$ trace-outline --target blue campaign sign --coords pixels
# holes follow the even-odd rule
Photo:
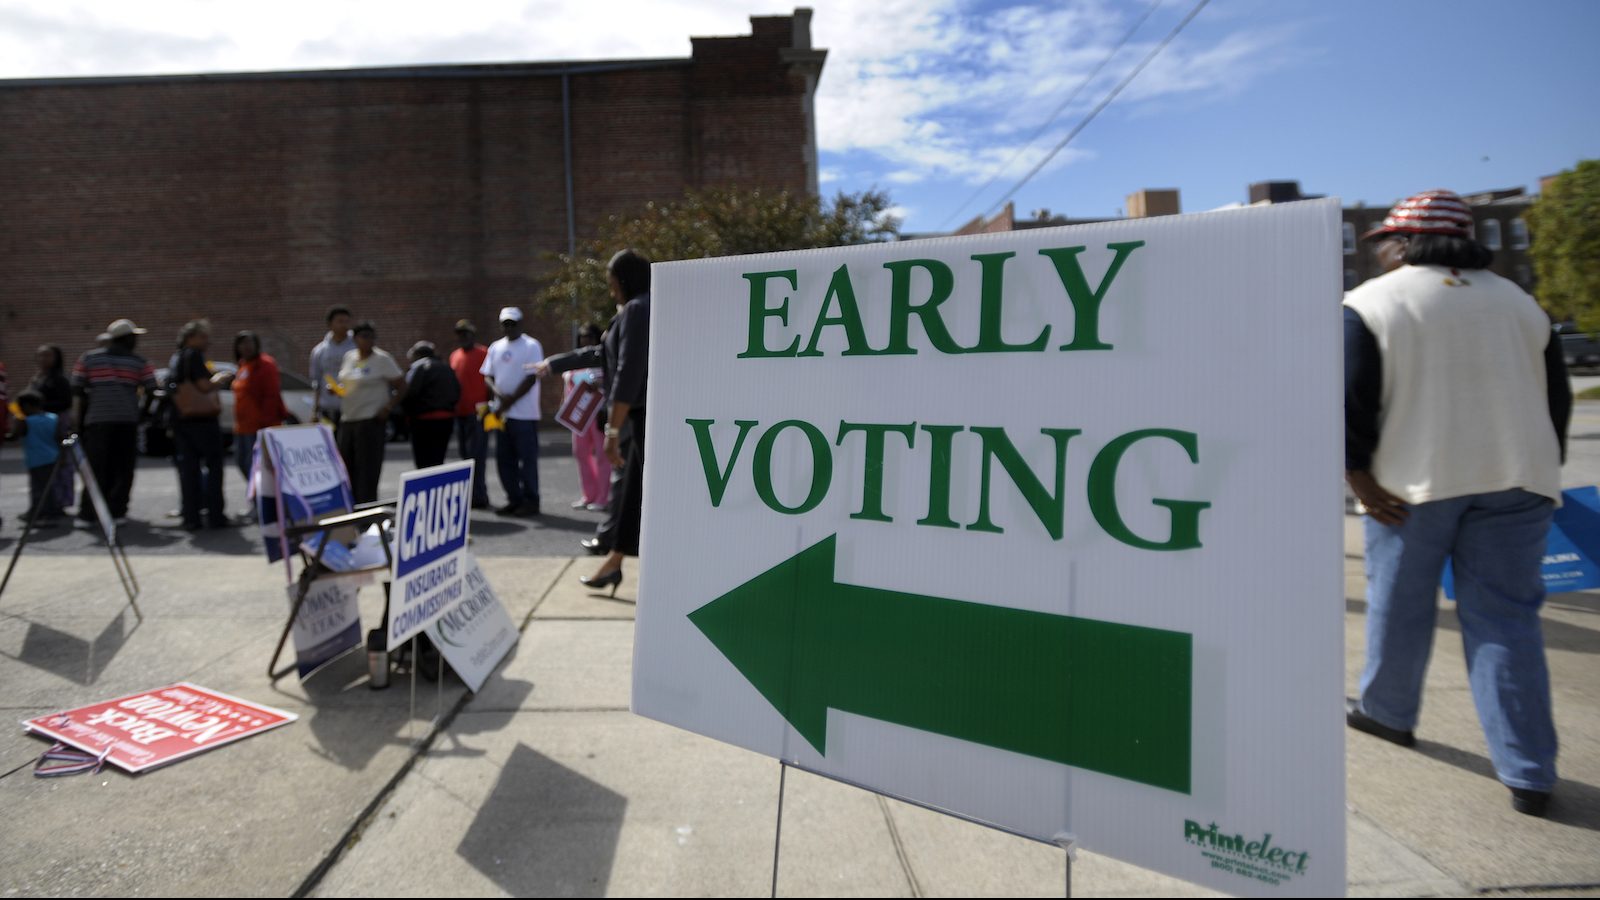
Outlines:
[[[323,424],[275,427],[260,431],[253,473],[259,520],[269,561],[280,560],[285,549],[292,553],[298,542],[283,535],[284,528],[353,509],[354,502],[347,472],[336,448],[331,429]]]
[[[1554,514],[1542,567],[1542,576],[1547,593],[1569,592],[1600,587],[1600,488],[1589,486],[1563,491],[1563,504]],[[1443,587],[1447,597],[1455,599],[1452,567],[1447,562],[1444,573]]]
[[[316,580],[308,589],[293,626],[293,635],[299,678],[306,679],[327,664],[363,644],[357,592],[361,582],[359,578],[324,577]],[[296,584],[287,587],[291,604],[298,589]]]
[[[396,511],[388,647],[394,649],[445,613],[462,595],[467,567],[465,557],[469,529],[472,494],[473,464],[470,460],[403,474]]]

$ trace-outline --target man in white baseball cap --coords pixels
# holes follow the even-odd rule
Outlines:
[[[522,333],[523,314],[519,307],[507,306],[500,311],[499,318],[504,336],[490,345],[481,368],[491,398],[505,425],[495,438],[497,466],[508,503],[495,511],[500,515],[530,517],[541,513],[538,471],[538,427],[541,415],[534,368],[544,357],[541,342]]]

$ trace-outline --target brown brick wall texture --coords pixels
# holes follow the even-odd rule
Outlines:
[[[204,316],[213,322],[213,357],[227,358],[234,331],[253,328],[286,369],[304,374],[309,349],[323,336],[326,307],[339,303],[377,324],[380,346],[399,356],[418,338],[450,346],[455,319],[472,318],[486,341],[496,338],[499,307],[527,304],[550,267],[547,254],[567,249],[561,71],[569,71],[575,219],[580,242],[607,216],[711,184],[808,191],[805,74],[780,58],[795,39],[792,18],[754,17],[751,37],[694,39],[691,59],[577,65],[479,66],[272,75],[0,82],[0,355],[15,387],[29,380],[36,345],[58,343],[72,362],[114,318],[128,317],[150,330],[139,349],[158,366],[166,362],[182,322]],[[542,318],[528,329],[552,353],[569,347],[569,322]],[[543,396],[547,412],[559,401],[559,382],[551,378]]]

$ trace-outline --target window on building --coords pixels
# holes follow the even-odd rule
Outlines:
[[[1529,246],[1529,233],[1525,220],[1519,217],[1512,220],[1510,227],[1510,248],[1518,250],[1526,250]]]
[[[1501,224],[1498,219],[1487,219],[1482,222],[1479,231],[1479,241],[1489,249],[1497,251],[1502,249]]]
[[[1356,232],[1354,224],[1348,221],[1342,223],[1343,243],[1343,253],[1350,256],[1356,252]]]
[[[1525,289],[1530,289],[1532,285],[1532,273],[1530,267],[1526,264],[1518,264],[1515,268],[1515,278],[1517,283]]]

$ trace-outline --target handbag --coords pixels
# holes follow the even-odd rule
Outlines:
[[[220,415],[222,407],[220,391],[203,392],[191,381],[179,382],[173,396],[174,405],[181,418],[214,418]]]

